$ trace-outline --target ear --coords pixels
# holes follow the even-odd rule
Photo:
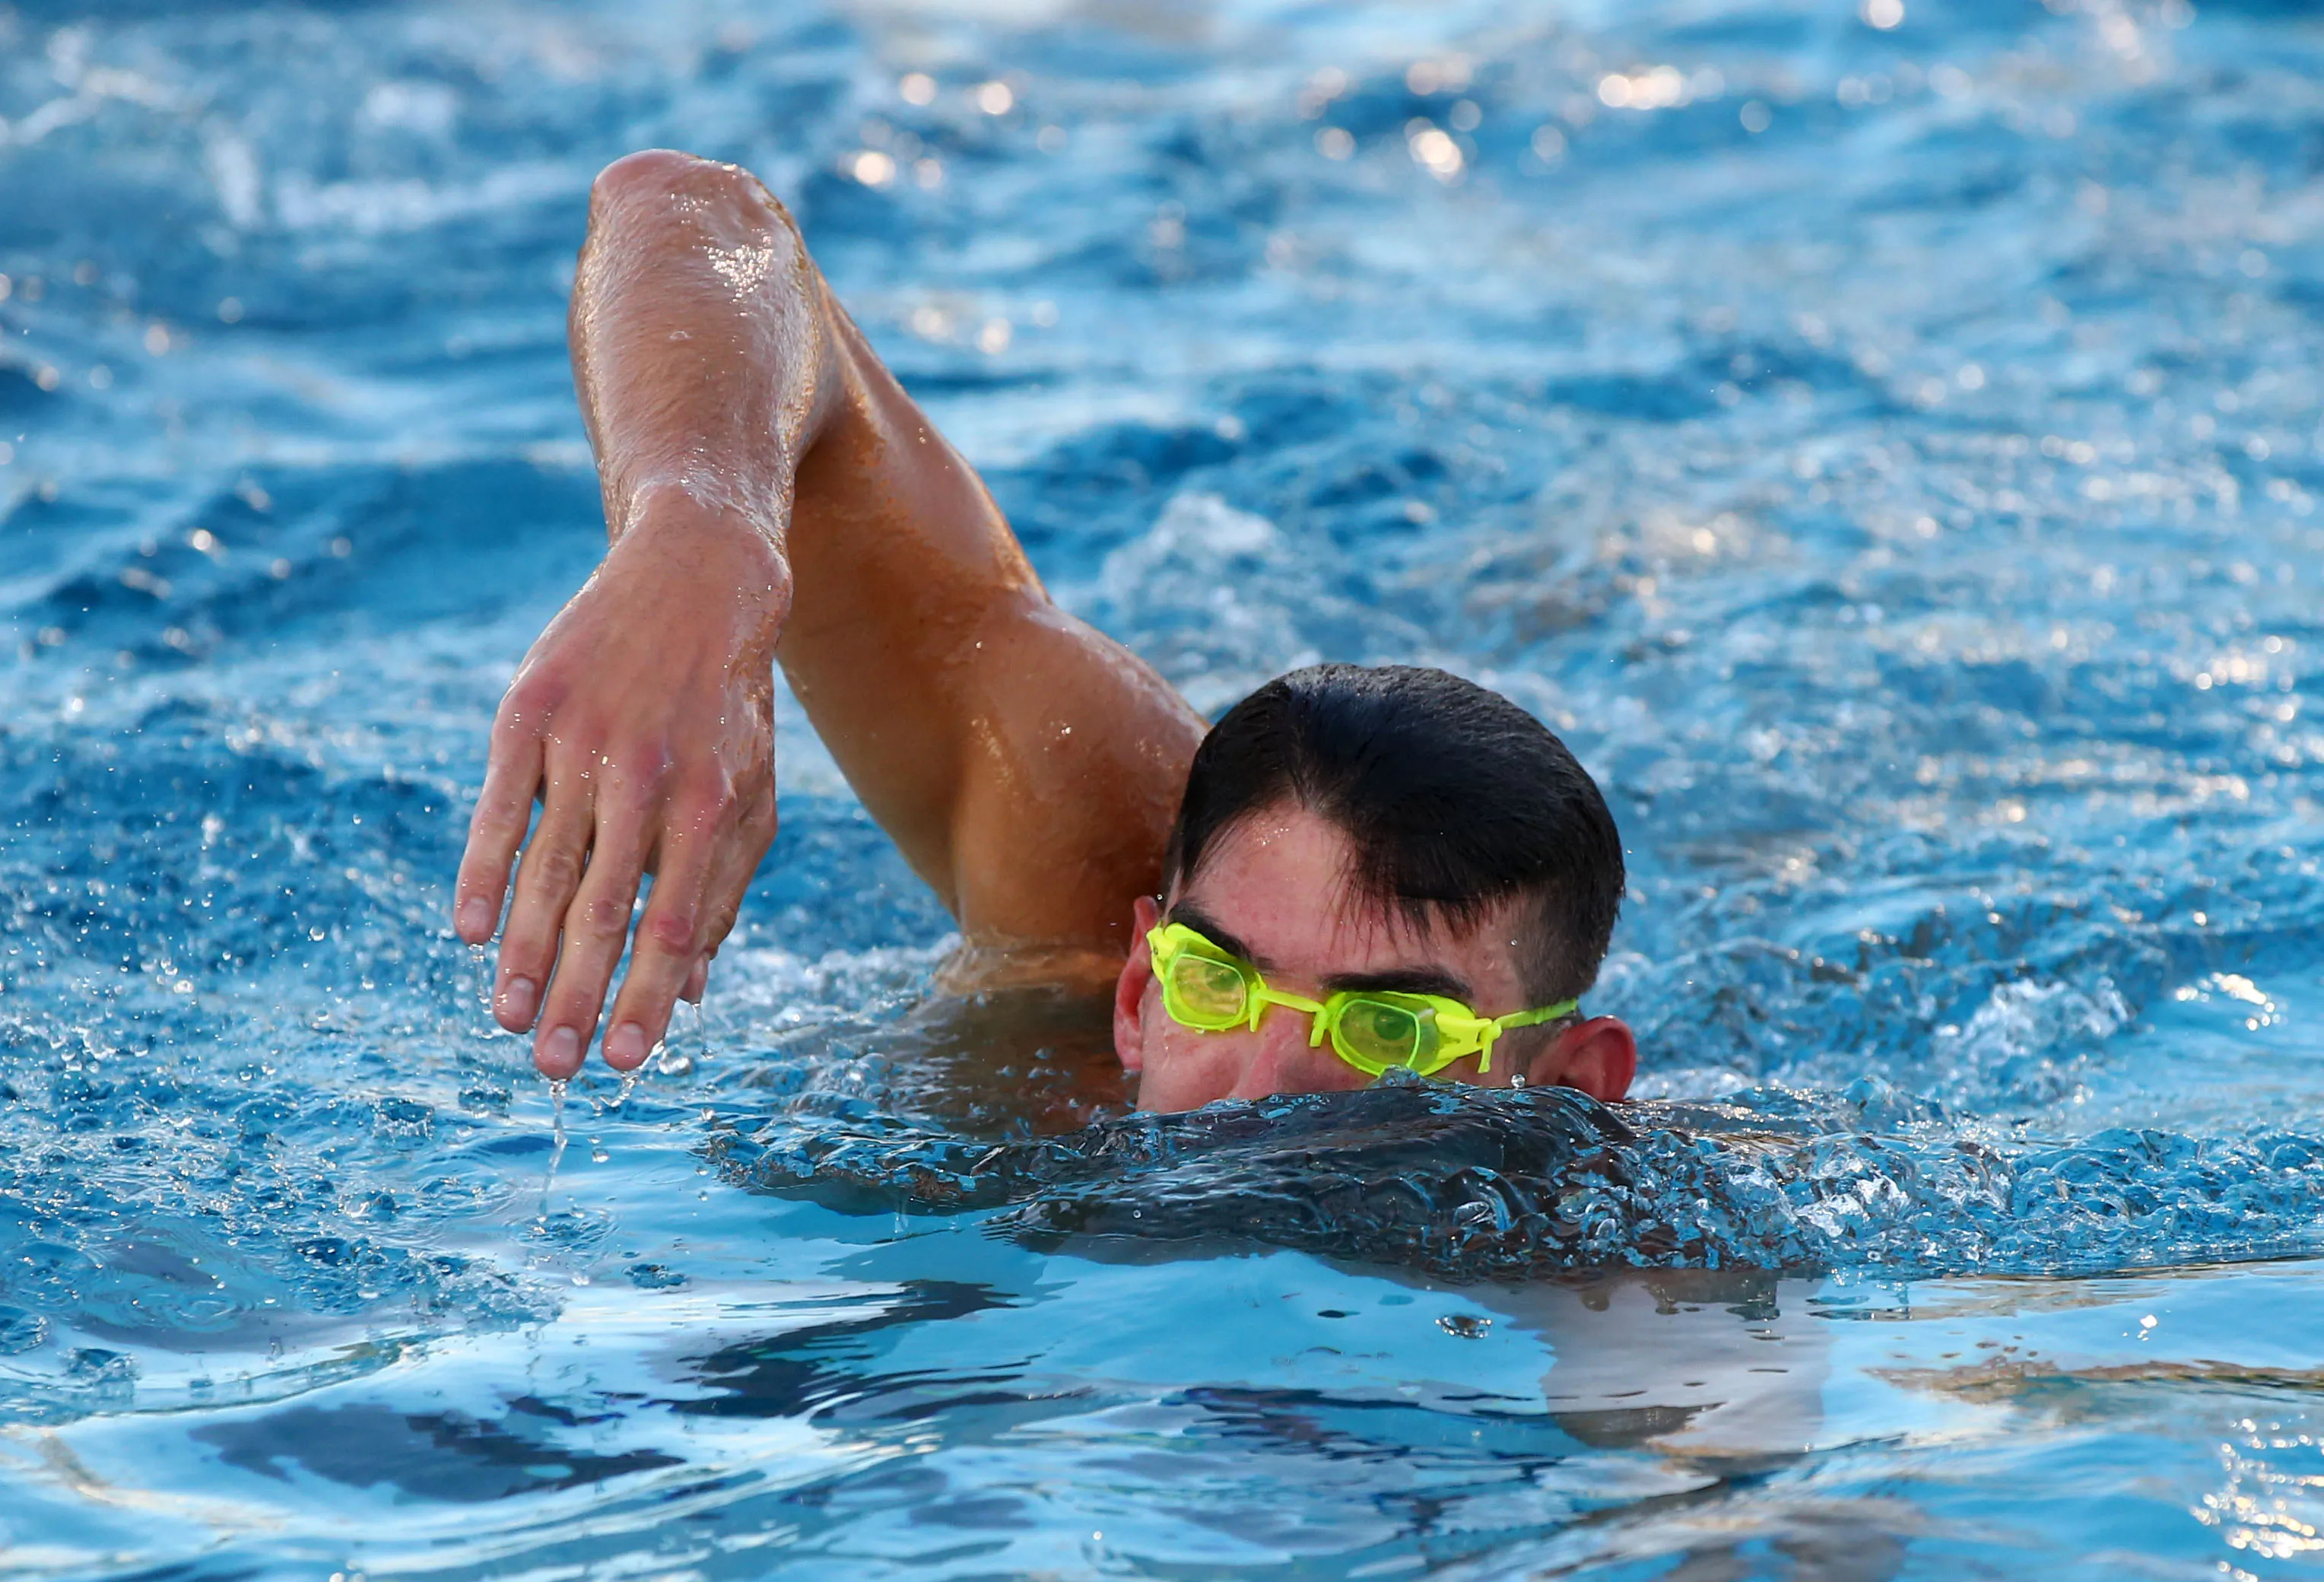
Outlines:
[[[1143,1069],[1143,999],[1153,980],[1152,960],[1146,937],[1159,921],[1159,910],[1155,899],[1141,894],[1134,902],[1132,935],[1129,955],[1118,977],[1114,1002],[1113,1030],[1116,1052],[1125,1072],[1135,1076]]]
[[[1635,1076],[1637,1061],[1635,1035],[1618,1017],[1598,1017],[1582,1022],[1562,1033],[1535,1060],[1526,1078],[1532,1086],[1564,1086],[1577,1089],[1601,1102],[1611,1103],[1623,1099]]]

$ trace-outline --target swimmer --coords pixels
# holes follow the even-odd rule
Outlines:
[[[957,921],[964,945],[939,978],[952,991],[1041,982],[1112,994],[1115,1050],[1147,1109],[1369,1085],[1392,1065],[1473,1084],[1565,1084],[1609,1103],[1624,1096],[1636,1067],[1631,1030],[1579,1008],[1604,955],[1625,883],[1618,834],[1595,784],[1553,734],[1505,698],[1435,670],[1319,666],[1273,680],[1209,727],[1146,662],[1052,603],[982,481],[910,400],[833,297],[787,211],[746,171],[668,151],[617,161],[595,183],[568,324],[576,381],[601,481],[610,541],[602,563],[529,651],[500,708],[454,901],[456,932],[473,945],[501,933],[493,1008],[501,1026],[533,1034],[536,1066],[552,1078],[576,1073],[604,1020],[606,1064],[634,1070],[662,1036],[677,998],[696,999],[776,830],[772,665],[784,676],[852,787]],[[630,962],[609,1014],[603,1007],[626,945]]]

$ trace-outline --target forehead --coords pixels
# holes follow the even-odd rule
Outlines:
[[[1504,998],[1516,985],[1520,905],[1514,900],[1497,903],[1470,927],[1415,920],[1395,904],[1359,895],[1350,883],[1353,853],[1349,838],[1334,823],[1295,803],[1263,810],[1226,828],[1211,844],[1199,867],[1170,899],[1174,904],[1189,904],[1243,944],[1264,968],[1312,980],[1329,976],[1373,973],[1421,966],[1442,967],[1464,980],[1480,997]]]

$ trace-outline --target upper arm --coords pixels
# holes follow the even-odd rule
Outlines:
[[[1136,896],[1158,893],[1166,845],[1204,722],[1166,682],[1120,645],[1045,601],[988,635],[977,655],[976,706],[971,711],[950,840],[957,917],[972,945],[1034,941],[1079,944],[1121,955],[1130,945],[1130,906]]]
[[[1056,606],[981,481],[889,375],[843,315],[835,314],[849,393],[799,469],[788,545],[794,585],[792,610],[777,651],[794,689],[850,784],[955,917],[972,946],[1063,945],[1120,955],[1128,948],[1131,901],[1158,887],[1164,848],[1203,722],[1167,682],[1124,648]]]

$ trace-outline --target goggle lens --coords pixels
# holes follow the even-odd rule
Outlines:
[[[1366,997],[1347,1002],[1334,1025],[1335,1041],[1344,1057],[1363,1067],[1416,1066],[1434,1041],[1425,1038],[1423,1018],[1409,1008],[1379,999]]]
[[[1480,1054],[1480,1071],[1489,1071],[1494,1039],[1510,1028],[1539,1025],[1578,1010],[1574,1000],[1494,1019],[1482,1018],[1455,999],[1385,991],[1341,991],[1321,1004],[1269,988],[1254,966],[1232,957],[1188,926],[1171,922],[1150,930],[1147,939],[1167,1014],[1189,1029],[1216,1032],[1240,1026],[1255,1027],[1265,1004],[1279,1005],[1311,1016],[1310,1042],[1320,1044],[1327,1036],[1336,1055],[1355,1069],[1375,1078],[1399,1065],[1430,1077],[1466,1055]]]
[[[1244,1020],[1248,1008],[1249,988],[1242,974],[1232,965],[1188,953],[1180,955],[1169,968],[1168,987],[1176,1003],[1173,1012],[1193,1026],[1215,1030],[1226,1028]]]

